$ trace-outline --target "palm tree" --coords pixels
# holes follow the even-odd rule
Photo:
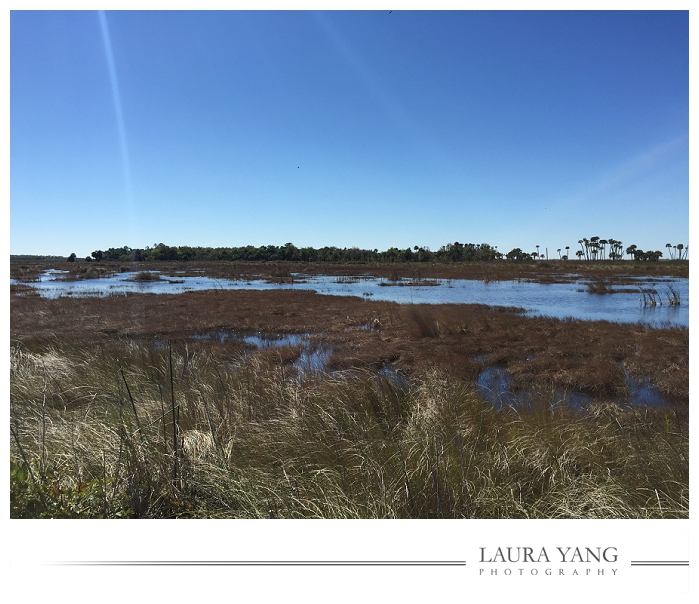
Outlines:
[[[537,250],[537,255],[538,257],[539,247],[541,246],[537,245],[535,246]]]
[[[667,243],[665,247],[667,248],[669,253],[670,253],[671,259],[674,257],[672,257],[672,253],[671,251],[672,245],[671,243]]]
[[[610,239],[609,242],[613,250],[615,255],[615,259],[619,259],[623,258],[623,253],[622,242],[617,240]]]
[[[637,249],[637,246],[634,244],[626,248],[626,253],[634,258],[635,258],[635,254]]]
[[[559,254],[559,261],[561,258],[561,248],[558,248],[557,251]]]
[[[686,248],[685,247],[683,244],[677,244],[676,248],[679,252],[679,254],[678,259],[682,260],[682,250]]]
[[[590,259],[589,252],[590,242],[591,241],[586,238],[581,239],[577,242],[581,245],[581,248],[583,248],[583,252],[585,256],[585,259],[589,261]]]
[[[602,259],[604,260],[605,258],[605,254],[606,250],[605,246],[608,244],[608,240],[600,240],[599,243],[602,247]]]

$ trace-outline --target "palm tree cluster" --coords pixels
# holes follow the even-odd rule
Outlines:
[[[605,239],[601,239],[596,236],[589,238],[584,238],[578,241],[582,249],[575,253],[581,260],[584,256],[585,260],[591,261],[608,259],[615,260],[623,258],[623,251],[622,242],[613,238]],[[607,245],[609,248],[607,252]]]
[[[671,259],[674,260],[686,260],[688,252],[688,246],[681,244],[672,245],[671,243],[667,243],[665,247],[667,248]]]
[[[661,251],[644,251],[640,249],[635,245],[631,245],[626,249],[626,253],[631,256],[636,260],[645,261],[658,261],[661,256],[663,255]],[[681,244],[674,246],[670,244],[666,244],[666,246],[669,250],[671,260],[688,260],[688,247]]]

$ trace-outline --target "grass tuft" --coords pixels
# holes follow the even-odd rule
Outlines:
[[[30,352],[17,346],[11,350],[11,410],[12,428],[10,471],[11,517],[80,517],[369,518],[688,518],[688,417],[669,409],[636,409],[595,402],[585,414],[551,403],[551,394],[543,392],[528,405],[497,410],[483,400],[474,387],[439,370],[426,368],[412,374],[409,386],[369,370],[296,379],[288,366],[255,353],[232,360],[222,358],[214,345],[155,347],[126,339],[96,354],[95,350],[59,344]]]

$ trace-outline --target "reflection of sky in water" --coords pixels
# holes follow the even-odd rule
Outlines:
[[[532,393],[527,390],[513,390],[512,385],[512,377],[504,367],[490,367],[483,369],[476,381],[476,385],[483,398],[497,408],[527,406],[532,404]],[[648,380],[637,382],[631,377],[626,369],[622,365],[628,389],[628,398],[611,397],[609,400],[618,404],[629,404],[635,406],[660,407],[667,403],[662,396]],[[584,408],[593,402],[594,398],[590,395],[571,390],[557,389],[550,393],[552,405],[578,409]]]
[[[216,340],[222,343],[231,340],[243,342],[258,349],[297,347],[302,347],[299,357],[292,365],[300,374],[308,373],[321,372],[325,370],[325,365],[332,353],[331,349],[322,345],[314,346],[311,341],[309,334],[288,334],[275,337],[270,337],[259,334],[244,336],[231,331],[218,331],[195,335],[192,338],[199,340],[205,339]]]
[[[221,342],[232,341],[243,342],[257,349],[301,347],[300,355],[292,365],[301,379],[309,375],[326,372],[326,363],[332,354],[332,349],[323,344],[314,345],[309,334],[289,334],[273,336],[258,334],[245,336],[232,331],[214,331],[192,336],[196,340],[208,339]],[[481,371],[476,381],[476,385],[483,399],[498,409],[509,407],[518,408],[532,406],[533,402],[533,393],[527,389],[515,390],[512,385],[512,377],[505,367],[488,366]],[[609,398],[609,402],[625,405],[657,407],[664,406],[666,402],[654,386],[647,380],[635,381],[622,364],[629,396]],[[571,409],[584,409],[595,400],[593,396],[572,390],[558,388],[548,393],[539,394],[534,398],[549,397],[551,405],[555,407],[561,406]],[[407,392],[410,388],[410,383],[393,365],[385,364],[375,375],[380,388],[385,381],[393,386]],[[479,357],[475,360],[484,361],[486,357]]]
[[[123,273],[105,278],[70,281],[57,280],[58,273],[54,272],[41,276],[40,281],[26,284],[37,289],[42,297],[124,295],[128,292],[138,293],[173,294],[189,291],[241,289],[260,290],[313,290],[323,295],[356,296],[371,300],[393,301],[400,303],[449,303],[454,304],[477,303],[489,305],[522,307],[534,314],[562,318],[569,317],[587,320],[604,320],[626,322],[642,321],[659,327],[667,324],[689,326],[689,279],[638,280],[633,286],[621,286],[626,289],[634,287],[653,287],[665,304],[654,307],[641,306],[641,293],[590,294],[585,291],[587,281],[559,284],[545,284],[514,281],[495,281],[487,283],[473,280],[439,280],[438,286],[387,286],[388,281],[365,277],[355,282],[339,282],[335,276],[297,276],[293,284],[271,283],[263,280],[239,281],[202,277],[162,277],[162,281],[144,282],[127,281],[136,273]],[[667,291],[670,285],[680,294],[680,306],[668,306]]]

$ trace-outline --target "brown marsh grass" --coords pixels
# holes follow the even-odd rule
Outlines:
[[[132,295],[115,298],[43,299],[35,295],[11,296],[11,514],[28,517],[120,517],[607,518],[688,517],[688,330],[526,317],[512,309],[470,305],[402,305],[297,292],[213,291],[170,295]],[[299,375],[292,365],[301,352],[300,347],[254,350],[239,340],[192,339],[191,335],[217,332],[281,334],[308,333],[333,351],[324,374]],[[533,392],[534,405],[496,410],[480,396],[474,381],[484,366],[507,367],[516,386]],[[625,393],[627,373],[637,380],[650,380],[671,404],[661,409],[623,408],[608,401]],[[595,401],[585,412],[551,405],[553,393],[560,388],[588,393]],[[378,371],[389,365],[408,378],[407,386]]]
[[[327,363],[331,369],[378,369],[389,362],[406,373],[437,367],[460,379],[472,379],[485,365],[507,367],[518,387],[529,387],[540,382],[607,398],[623,396],[626,385],[624,370],[634,379],[650,381],[667,399],[688,405],[689,387],[689,331],[685,328],[656,329],[638,324],[620,324],[524,316],[512,309],[474,305],[404,305],[346,297],[324,296],[305,291],[234,291],[189,292],[176,295],[135,295],[101,298],[69,298],[47,299],[29,295],[11,296],[11,340],[30,346],[58,342],[107,346],[117,337],[133,337],[145,342],[189,339],[194,333],[233,332],[244,335],[260,332],[266,334],[311,333],[326,341],[333,354]]]
[[[441,279],[472,279],[483,281],[515,280],[520,279],[544,283],[569,282],[576,278],[601,279],[615,278],[620,284],[633,282],[627,277],[689,277],[689,261],[670,261],[648,262],[625,261],[583,262],[574,260],[521,263],[506,261],[450,263],[446,264],[435,263],[347,264],[289,262],[134,262],[125,263],[105,262],[88,262],[80,260],[71,263],[51,261],[31,262],[10,262],[10,276],[19,281],[34,281],[43,270],[54,268],[68,271],[66,279],[84,278],[87,272],[104,276],[114,273],[129,271],[161,271],[164,276],[206,276],[231,279],[290,278],[291,273],[318,275],[352,276],[371,275],[396,282],[410,282],[418,274],[422,280]]]
[[[153,272],[145,271],[141,271],[132,276],[131,279],[132,281],[143,282],[159,281],[162,280],[160,274]]]

